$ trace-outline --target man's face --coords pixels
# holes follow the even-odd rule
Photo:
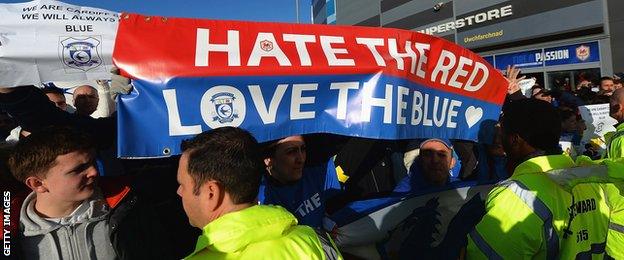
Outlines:
[[[620,103],[620,101],[616,95],[610,97],[610,116],[615,119],[619,122],[623,122],[624,120],[624,104]]]
[[[277,179],[284,182],[293,182],[301,179],[306,158],[306,149],[304,140],[302,136],[291,136],[281,140],[278,142],[274,153],[272,157],[265,159],[266,166],[270,168],[271,174]]]
[[[420,150],[419,159],[425,179],[437,185],[444,185],[447,181],[449,177],[449,170],[453,167],[455,162],[452,156],[452,151],[444,144],[438,141],[429,141],[422,145]]]
[[[552,96],[543,94],[544,93],[541,93],[534,96],[537,99],[545,101],[549,103],[553,102],[552,101]]]
[[[611,94],[614,90],[614,84],[613,80],[608,80],[608,79],[606,80],[602,80],[601,82],[600,89],[603,93],[607,94]]]
[[[536,88],[532,90],[532,97],[536,99],[545,101],[550,103],[552,102],[552,98],[550,94],[546,94],[542,92],[545,90],[541,88]],[[542,93],[540,93],[541,91]]]
[[[177,190],[177,194],[181,197],[184,210],[188,218],[191,225],[198,228],[203,228],[203,218],[200,196],[194,193],[194,182],[188,171],[188,160],[189,154],[184,152],[180,158],[177,174],[177,179],[179,186]]]
[[[97,110],[99,99],[97,91],[93,88],[85,85],[86,86],[81,86],[76,89],[73,94],[74,100],[74,105],[78,114],[85,115],[90,115]]]
[[[496,124],[492,144],[488,146],[488,153],[493,156],[505,156],[505,152],[503,146],[503,138],[501,129],[500,124]]]
[[[501,125],[502,143],[503,148],[505,152],[505,153],[510,161],[517,161],[521,155],[522,153],[518,143],[521,138],[518,134],[514,133],[510,133],[506,131],[504,125]]]
[[[42,180],[42,185],[46,188],[49,198],[60,203],[77,203],[89,198],[93,194],[98,173],[94,165],[94,156],[92,152],[82,151],[77,151],[66,154],[57,156],[54,167],[50,168],[45,176]]]
[[[577,120],[576,116],[571,116],[562,121],[562,130],[566,132],[571,133],[576,132],[578,128],[577,125]]]
[[[591,82],[587,80],[582,80],[579,84],[578,82],[577,89],[584,88],[588,88],[591,84]]]
[[[46,95],[49,99],[51,101],[59,108],[64,111],[68,110],[67,109],[67,106],[66,99],[64,95],[59,93],[46,93]]]

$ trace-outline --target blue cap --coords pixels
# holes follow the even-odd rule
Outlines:
[[[422,146],[427,143],[429,142],[433,142],[433,141],[441,143],[445,145],[448,149],[453,150],[453,147],[451,142],[449,139],[441,138],[429,138],[431,139],[427,139],[420,144],[419,148],[422,149]]]

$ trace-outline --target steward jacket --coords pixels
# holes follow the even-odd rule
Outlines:
[[[469,235],[467,251],[467,259],[569,259],[578,258],[585,259],[594,257],[624,259],[624,198],[622,194],[624,187],[624,163],[607,161],[595,166],[577,167],[570,157],[563,155],[553,155],[533,158],[519,165],[510,179],[499,183],[490,193],[486,202],[486,214],[481,221]]]
[[[609,158],[620,158],[624,157],[624,123],[620,123],[617,127],[615,133],[610,137],[608,142],[607,145],[606,157]]]
[[[297,225],[297,220],[290,212],[279,206],[257,205],[242,210],[226,214],[206,225],[203,229],[203,234],[198,238],[195,251],[185,259],[320,259],[343,259],[329,237],[325,235],[319,235],[312,227]]]

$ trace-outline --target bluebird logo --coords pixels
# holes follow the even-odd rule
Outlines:
[[[238,118],[238,114],[234,113],[233,108],[233,103],[235,100],[234,94],[222,92],[223,93],[218,93],[212,96],[211,102],[215,105],[216,116],[214,116],[212,121],[217,121],[220,123],[227,123],[231,122],[236,118]]]
[[[246,110],[245,100],[243,94],[237,89],[233,87],[221,85],[209,89],[204,95],[201,102],[201,110],[202,116],[209,127],[214,129],[219,127],[228,126],[238,127],[244,119]]]
[[[93,37],[81,38],[68,37],[70,38],[65,38],[60,41],[61,49],[61,60],[66,67],[83,71],[88,71],[101,65],[102,61],[100,57],[98,49],[101,41]]]

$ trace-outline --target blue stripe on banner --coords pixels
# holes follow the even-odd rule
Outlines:
[[[124,101],[118,103],[119,156],[124,157],[151,157],[166,156],[180,153],[180,142],[208,129],[224,126],[239,126],[249,131],[261,142],[298,134],[315,133],[327,133],[383,139],[405,139],[431,137],[454,139],[476,140],[480,124],[487,120],[498,120],[500,109],[499,105],[415,84],[405,79],[379,74],[364,75],[292,76],[215,77],[207,78],[174,78],[165,83],[135,80],[132,94],[121,97]]]

